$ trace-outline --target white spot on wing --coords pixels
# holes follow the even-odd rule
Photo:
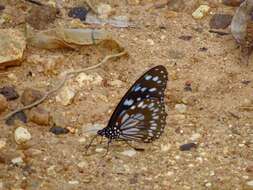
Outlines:
[[[153,88],[149,89],[149,92],[153,92],[157,90],[156,88]]]
[[[150,75],[146,75],[145,78],[145,80],[149,80],[153,77]]]
[[[134,102],[134,100],[132,99],[126,99],[123,104],[123,105],[127,106],[131,106]]]
[[[154,76],[152,80],[154,81],[157,81],[159,78],[157,75],[155,78]]]

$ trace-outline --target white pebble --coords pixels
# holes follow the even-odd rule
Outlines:
[[[17,144],[21,144],[26,142],[30,140],[31,139],[31,135],[27,129],[23,127],[20,127],[16,128],[16,129],[14,133],[14,137]]]
[[[209,11],[210,7],[207,5],[200,5],[192,14],[193,18],[198,19],[199,19],[203,18],[208,11]]]
[[[179,113],[185,113],[187,110],[187,106],[184,104],[177,104],[176,103],[175,108]]]
[[[80,168],[84,168],[88,166],[88,163],[85,161],[83,161],[79,163],[76,165]]]
[[[204,185],[207,187],[211,187],[213,185],[209,182]]]
[[[74,98],[76,93],[75,92],[72,88],[65,86],[67,87],[64,87],[56,97],[56,101],[61,103],[62,105],[66,106],[72,103],[72,102]]]
[[[68,183],[72,185],[78,185],[79,183],[79,181],[69,181]]]
[[[0,139],[0,150],[4,148],[6,145],[6,140],[4,139]]]
[[[202,136],[198,133],[193,134],[190,138],[190,140],[195,141],[197,140]]]
[[[246,183],[248,186],[253,187],[253,180],[249,181]]]
[[[166,151],[170,150],[171,146],[171,144],[164,144],[166,145],[161,144],[161,151],[164,152],[168,152]]]
[[[122,152],[121,153],[121,154],[126,156],[133,157],[137,152],[133,149],[128,149],[130,150],[126,150]]]
[[[95,151],[99,153],[104,151],[104,148],[96,148]]]
[[[11,160],[12,164],[19,165],[23,163],[23,161],[22,157],[18,157],[14,158]]]

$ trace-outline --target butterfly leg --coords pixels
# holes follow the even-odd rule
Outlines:
[[[95,135],[90,142],[89,145],[86,146],[86,155],[88,153],[88,149],[89,149],[93,142],[97,137],[99,135]]]
[[[112,140],[110,139],[109,139],[107,144],[107,148],[106,153],[102,156],[104,157],[108,154],[109,150],[109,146]]]
[[[142,148],[137,148],[130,144],[128,141],[124,140],[125,143],[132,148],[137,151],[144,151],[146,149]]]

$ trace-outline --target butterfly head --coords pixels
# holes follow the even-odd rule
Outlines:
[[[98,129],[97,134],[101,136],[105,136],[106,135],[105,128],[100,130],[99,131]]]

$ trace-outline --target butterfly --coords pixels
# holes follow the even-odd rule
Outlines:
[[[166,120],[167,114],[165,110],[164,98],[164,94],[166,87],[168,79],[168,73],[165,67],[161,65],[152,68],[146,72],[134,83],[121,100],[117,106],[110,119],[107,126],[102,129],[97,131],[97,135],[93,138],[87,148],[88,149],[91,145],[94,139],[98,136],[100,136],[108,138],[107,150],[106,155],[110,144],[113,140],[122,140],[126,142],[130,141],[134,141],[146,143],[149,143],[159,138],[163,132],[166,124]]]

